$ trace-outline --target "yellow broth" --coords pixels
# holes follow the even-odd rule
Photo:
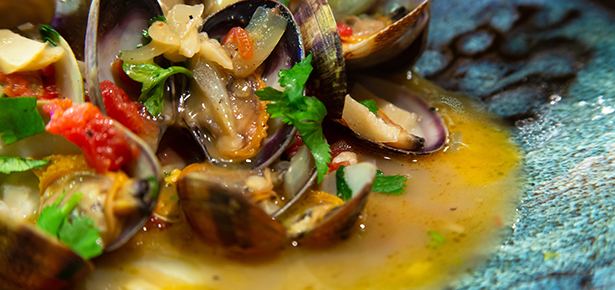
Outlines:
[[[417,77],[407,80],[399,76],[391,77],[416,91],[442,113],[451,134],[451,142],[447,148],[431,155],[403,157],[389,155],[381,156],[360,156],[364,160],[373,160],[385,174],[403,174],[409,177],[406,193],[400,196],[372,193],[361,221],[352,237],[332,247],[315,250],[289,245],[278,257],[264,261],[241,261],[228,259],[203,244],[184,220],[162,229],[150,225],[135,235],[125,247],[94,260],[96,271],[75,288],[82,289],[350,289],[398,289],[443,287],[482,260],[502,242],[515,217],[515,210],[521,191],[521,163],[517,147],[511,141],[507,129],[491,116],[477,103],[465,97],[446,92]],[[437,232],[444,237],[444,243],[434,243],[429,231]]]

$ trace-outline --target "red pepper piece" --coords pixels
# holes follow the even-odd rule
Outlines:
[[[227,34],[222,41],[223,46],[224,45],[230,42],[236,42],[238,46],[240,57],[246,60],[251,60],[254,56],[253,42],[249,35],[243,28],[239,27],[233,27]]]

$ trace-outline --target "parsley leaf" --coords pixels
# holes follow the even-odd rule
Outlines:
[[[20,172],[29,170],[35,168],[39,168],[49,163],[49,160],[42,160],[28,159],[17,157],[8,157],[0,155],[0,173],[8,174],[12,172]]]
[[[94,222],[88,217],[81,218],[80,216],[76,218],[72,219],[72,223],[64,222],[58,233],[60,240],[69,246],[74,251],[85,259],[88,259],[102,254],[102,248],[98,241],[100,237],[98,229],[94,226]]]
[[[48,206],[43,209],[39,215],[37,222],[37,226],[42,229],[55,236],[57,236],[60,228],[71,212],[75,209],[79,202],[82,197],[82,193],[77,193],[71,197],[65,205],[61,207],[59,205],[65,197],[65,193],[62,193],[53,205]]]
[[[37,99],[32,97],[21,97],[19,98],[0,98],[0,133],[2,133],[0,139],[8,145],[24,138],[35,135],[45,130],[45,126],[36,106]]]
[[[362,101],[357,101],[361,104],[369,109],[369,111],[375,114],[376,114],[379,109],[377,106],[375,101],[370,99]]]
[[[39,30],[39,32],[43,41],[49,42],[49,44],[53,46],[57,46],[60,40],[60,34],[54,29],[49,25],[43,25]]]
[[[376,177],[372,186],[371,190],[376,192],[387,193],[395,195],[399,195],[404,193],[406,185],[405,183],[408,179],[401,175],[395,175],[385,176],[383,172],[377,169]]]
[[[352,197],[352,191],[347,183],[345,179],[345,169],[344,171],[345,166],[341,165],[336,171],[336,180],[337,196],[344,201],[349,201]]]
[[[435,249],[441,245],[445,243],[445,239],[443,235],[440,232],[436,231],[427,231],[428,235],[432,238],[431,242],[429,243],[429,247]]]
[[[59,207],[66,193],[61,194],[54,204],[46,207],[41,212],[37,220],[37,227],[57,237],[74,251],[85,259],[89,259],[102,253],[102,247],[99,242],[100,237],[98,229],[96,229],[92,220],[88,217],[74,217],[69,222],[69,215],[77,206],[83,195],[81,192],[76,192],[63,207]]]
[[[262,101],[272,101],[267,106],[267,112],[271,114],[271,118],[282,118],[281,121],[295,126],[301,135],[304,142],[311,151],[314,157],[318,175],[318,183],[320,183],[328,170],[327,162],[328,164],[331,158],[329,145],[325,142],[322,130],[322,122],[327,112],[324,104],[314,97],[303,96],[304,88],[310,73],[313,69],[311,65],[312,55],[310,54],[302,61],[296,64],[290,70],[282,70],[278,73],[280,77],[279,81],[280,85],[286,89],[282,92],[267,86],[262,90],[254,92]]]
[[[159,21],[167,22],[167,20],[165,16],[161,15],[153,17],[149,20],[149,22],[148,23],[150,27],[154,22]]]
[[[178,66],[173,66],[166,69],[163,68],[154,63],[134,64],[127,63],[125,62],[122,67],[125,73],[132,79],[142,83],[142,92],[138,100],[143,103],[149,113],[153,116],[158,116],[162,111],[164,100],[163,96],[164,92],[164,84],[166,79],[173,74],[182,73],[191,78],[192,74],[191,71],[186,68]]]

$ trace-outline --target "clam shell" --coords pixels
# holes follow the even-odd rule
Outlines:
[[[210,180],[207,174],[202,174],[198,172],[193,172],[179,179],[177,185],[177,189],[186,218],[193,228],[205,242],[216,247],[222,248],[231,255],[248,256],[267,256],[273,254],[282,249],[286,241],[286,235],[284,227],[256,205],[247,199],[241,191],[234,190]]]
[[[136,143],[140,153],[138,157],[128,164],[124,165],[122,169],[129,177],[139,179],[137,191],[133,194],[140,197],[141,202],[139,215],[132,216],[129,220],[127,220],[123,229],[119,235],[113,242],[106,246],[105,251],[111,251],[117,249],[129,240],[136,232],[140,230],[149,219],[157,203],[159,191],[163,183],[162,171],[157,157],[147,144],[137,136],[118,122],[113,122],[117,127],[121,129],[132,142]]]
[[[67,247],[62,244],[55,238],[51,237],[29,224],[19,223],[0,214],[0,270],[0,285],[5,289],[44,289],[48,290],[63,289],[71,285],[73,281],[84,277],[93,271],[93,265],[82,258]]]
[[[304,0],[298,8],[296,15],[297,22],[300,28],[306,50],[313,54],[312,66],[314,68],[306,86],[307,94],[315,96],[326,106],[328,112],[327,117],[336,120],[341,119],[341,114],[347,89],[346,82],[345,60],[342,51],[342,44],[337,29],[336,23],[333,14],[326,0]]]
[[[275,1],[265,0],[248,0],[238,2],[228,6],[206,19],[201,31],[207,32],[210,38],[223,37],[227,34],[229,30],[236,26],[245,27],[249,24],[252,16],[258,7],[274,8],[279,7],[281,15],[289,20],[285,31],[275,49],[265,62],[265,69],[262,76],[267,86],[277,87],[278,81],[277,73],[282,69],[290,69],[295,64],[304,59],[304,49],[298,26],[291,12],[286,7]],[[293,139],[296,131],[294,126],[279,123],[279,121],[269,119],[269,128],[278,128],[274,133],[269,135],[264,139],[262,148],[255,156],[244,162],[242,167],[257,169],[266,167],[280,156]],[[205,145],[209,139],[206,132],[202,132],[197,128],[191,128],[195,137],[202,146],[211,163],[227,163],[224,161],[213,158],[207,151],[210,146]],[[278,122],[276,126],[271,126],[272,122]]]
[[[375,166],[371,165],[369,175],[372,176],[354,196],[351,200],[327,213],[324,218],[308,231],[297,234],[289,234],[281,222],[295,213],[293,209],[282,210],[271,216],[247,198],[245,192],[233,185],[223,184],[216,181],[206,171],[187,169],[177,181],[177,190],[183,209],[188,221],[203,241],[215,247],[232,256],[241,257],[264,257],[274,255],[294,240],[305,246],[319,247],[326,246],[349,237],[354,226],[367,202],[376,173]],[[313,185],[315,179],[311,178],[308,187]]]
[[[89,97],[91,102],[98,107],[106,114],[99,83],[105,80],[110,80],[117,84],[114,80],[109,66],[115,59],[121,50],[135,49],[142,40],[141,30],[149,27],[149,19],[163,14],[158,2],[153,0],[108,0],[104,1],[98,0],[92,0],[89,12],[85,40],[85,77]]]
[[[430,15],[430,0],[423,0],[416,8],[402,18],[382,30],[359,43],[344,45],[344,57],[349,70],[367,67],[375,65],[391,59],[395,59],[396,67],[411,65],[420,55],[422,51],[414,52],[410,55],[415,57],[408,58],[407,48],[416,41],[422,44],[426,41],[426,33],[422,33],[428,26]],[[396,59],[399,55],[402,59]]]
[[[337,96],[340,91],[345,91],[343,85],[337,84],[343,82],[344,67],[341,63],[344,58],[349,71],[373,66],[389,61],[396,68],[404,68],[415,62],[422,51],[426,40],[428,24],[430,17],[430,0],[421,0],[416,8],[400,19],[380,31],[357,43],[349,44],[342,44],[337,29],[337,25],[333,13],[326,0],[305,0],[299,6],[297,12],[297,19],[300,24],[302,33],[307,49],[313,51],[317,57],[316,62],[324,62],[325,64],[316,63],[315,69],[324,75],[318,79],[323,85],[316,84],[316,89],[332,90],[332,92],[326,91],[324,95]],[[335,112],[331,118],[336,119],[340,118]],[[337,106],[344,101],[335,100]],[[409,5],[416,1],[409,0]],[[323,66],[319,70],[316,66]],[[385,66],[390,70],[390,66]]]
[[[419,118],[418,124],[419,130],[423,133],[421,136],[424,140],[423,148],[416,150],[406,150],[393,147],[382,144],[377,144],[358,135],[353,133],[359,139],[372,146],[397,153],[406,154],[415,154],[419,155],[428,154],[442,149],[448,142],[448,129],[441,116],[426,102],[410,90],[404,86],[379,79],[365,76],[357,76],[352,78],[352,82],[358,82],[373,94],[409,112],[418,114]]]

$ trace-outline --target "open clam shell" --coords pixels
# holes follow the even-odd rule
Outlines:
[[[139,181],[134,183],[135,187],[132,192],[134,196],[138,197],[140,201],[138,214],[134,215],[127,219],[122,230],[117,238],[111,243],[106,246],[105,251],[111,251],[117,249],[125,243],[138,231],[142,229],[143,225],[147,222],[156,206],[158,199],[159,190],[163,184],[163,174],[158,160],[155,154],[147,144],[132,132],[115,121],[115,125],[122,130],[130,141],[136,143],[139,150],[139,156],[135,158],[129,163],[123,166],[122,170],[131,178]]]
[[[93,265],[82,258],[55,238],[48,235],[28,224],[20,223],[0,214],[0,247],[1,251],[0,258],[0,283],[4,289],[47,289],[52,290],[65,288],[71,285],[73,281],[84,277],[93,271]]]
[[[407,67],[417,60],[424,47],[430,15],[430,0],[423,0],[417,1],[409,0],[407,4],[414,9],[382,30],[356,43],[342,43],[338,33],[336,21],[332,11],[327,2],[323,0],[305,0],[299,5],[296,17],[301,26],[306,25],[306,27],[301,27],[307,50],[312,50],[313,45],[337,47],[338,40],[343,50],[342,55],[349,69],[353,70],[377,65],[395,58],[394,64],[396,68]],[[339,58],[339,54],[332,50],[327,57],[335,59]]]
[[[422,148],[414,150],[406,150],[382,144],[375,143],[355,133],[354,135],[360,139],[373,146],[397,153],[406,154],[428,154],[442,149],[448,143],[448,129],[441,116],[426,102],[404,86],[375,78],[363,76],[357,76],[352,78],[350,88],[356,83],[360,83],[363,87],[376,96],[387,101],[404,110],[411,113],[417,114],[418,118],[417,124],[412,133],[422,138],[424,141]]]
[[[207,33],[210,38],[224,37],[234,26],[247,27],[254,13],[258,7],[271,8],[278,7],[281,16],[288,20],[286,29],[274,50],[264,62],[263,80],[267,86],[278,87],[278,70],[289,69],[304,58],[304,50],[299,30],[294,18],[289,10],[278,2],[267,0],[248,0],[232,4],[212,15],[206,19],[201,31]],[[244,161],[239,162],[226,160],[218,156],[211,134],[190,120],[185,118],[186,123],[190,128],[193,134],[204,150],[210,162],[220,164],[237,164],[241,163],[241,167],[256,169],[265,167],[279,157],[292,140],[295,133],[294,126],[284,124],[276,120],[270,119],[267,124],[269,128],[267,136],[264,140],[259,152],[254,156]]]
[[[292,205],[271,215],[248,197],[246,186],[233,171],[221,168],[215,169],[216,173],[205,168],[197,166],[183,172],[177,183],[178,194],[188,221],[205,242],[218,248],[232,256],[248,257],[273,255],[293,241],[310,246],[324,246],[348,238],[351,230],[365,207],[376,172],[375,165],[367,163],[361,163],[346,168],[348,173],[356,178],[346,179],[352,189],[352,198],[345,203],[332,205],[328,208],[321,209],[323,202],[317,199],[306,200],[305,195],[301,192]],[[240,181],[225,184],[215,177],[221,171],[227,171]],[[340,199],[327,193],[318,193],[322,196],[329,196],[334,199]],[[295,223],[303,223],[299,227],[289,231]],[[321,213],[317,218],[311,220],[317,210]],[[314,186],[312,177],[309,186]]]
[[[430,18],[430,0],[422,0],[417,7],[403,17],[379,32],[360,42],[352,44],[343,44],[344,57],[349,70],[353,70],[373,66],[386,62],[385,66],[389,69],[394,68],[403,68],[413,64],[421,54],[426,42],[427,36],[427,31]],[[386,61],[395,60],[391,62]]]
[[[132,50],[145,41],[142,35],[142,30],[149,28],[149,20],[154,17],[164,15],[156,0],[130,0],[126,1],[112,0],[93,0],[90,6],[85,39],[85,78],[90,101],[106,113],[99,83],[108,80],[124,90],[130,97],[135,98],[140,94],[140,90],[135,90],[134,84],[124,82],[117,72],[120,50]],[[154,137],[147,138],[150,147],[156,149],[164,131],[176,121],[177,115],[177,108],[181,90],[176,89],[176,83],[179,87],[183,84],[181,80],[175,80],[181,76],[171,76],[166,81],[163,94],[164,102],[164,107],[160,116],[154,116],[159,126],[160,132]],[[167,66],[170,62],[157,57],[156,62],[163,67]]]

